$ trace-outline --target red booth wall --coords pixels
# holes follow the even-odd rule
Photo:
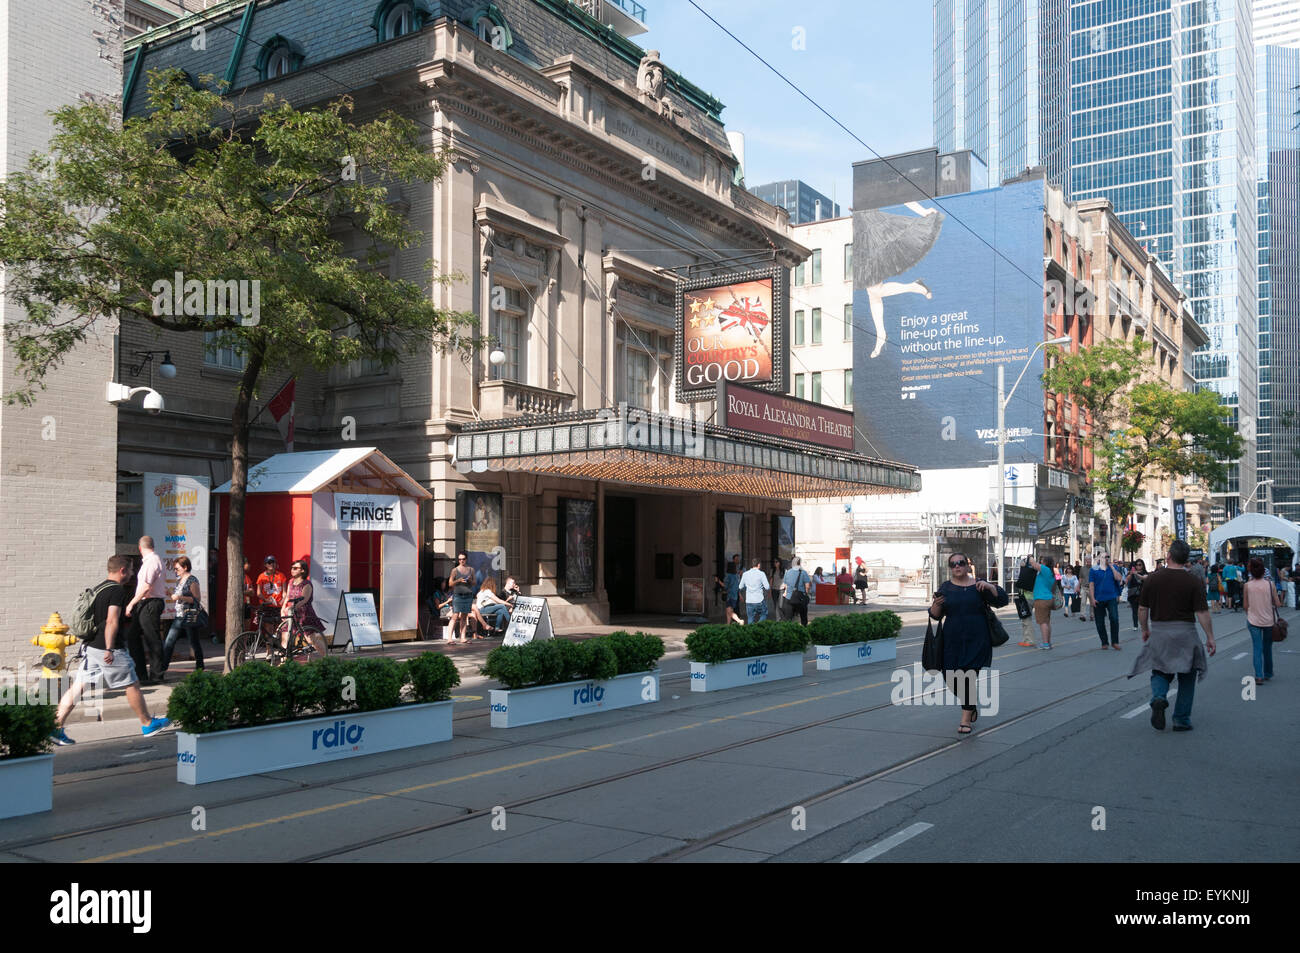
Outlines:
[[[312,497],[308,494],[251,494],[246,497],[244,536],[244,554],[250,562],[250,573],[255,580],[264,568],[263,561],[267,555],[276,555],[280,570],[288,577],[288,569],[292,561],[302,556],[311,556],[312,520]],[[225,541],[228,535],[230,497],[223,493],[220,497],[218,535],[219,543],[216,597],[212,604],[216,611],[211,614],[214,629],[224,629],[224,611],[227,577]],[[236,566],[236,578],[242,577],[242,566]]]

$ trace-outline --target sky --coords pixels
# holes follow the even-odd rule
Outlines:
[[[932,146],[932,4],[927,0],[801,0],[791,3],[772,0],[694,0],[697,4],[754,50],[882,156]],[[722,117],[728,130],[745,134],[746,186],[786,179],[801,179],[838,202],[846,215],[851,203],[852,163],[874,156],[705,17],[689,0],[638,0],[646,7],[648,32],[632,38],[640,47],[659,50],[665,64],[725,103]]]

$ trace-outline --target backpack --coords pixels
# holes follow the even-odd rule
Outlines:
[[[88,587],[77,598],[69,628],[70,634],[82,642],[91,641],[95,635],[94,604],[99,595],[109,587],[117,583],[107,582],[92,590]]]

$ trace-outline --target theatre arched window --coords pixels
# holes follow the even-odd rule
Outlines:
[[[372,26],[376,31],[378,40],[381,42],[407,35],[422,28],[429,15],[428,7],[423,0],[385,0],[377,7]]]
[[[297,71],[303,62],[304,56],[301,47],[286,38],[277,34],[264,43],[256,64],[260,80],[264,81],[279,78]]]

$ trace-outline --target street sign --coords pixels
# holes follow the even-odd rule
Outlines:
[[[546,598],[518,596],[511,614],[509,626],[503,641],[504,646],[519,646],[535,640],[539,641],[551,638],[553,634]]]
[[[333,645],[345,644],[350,640],[355,647],[375,647],[383,644],[373,592],[345,592],[340,601],[334,629]]]

